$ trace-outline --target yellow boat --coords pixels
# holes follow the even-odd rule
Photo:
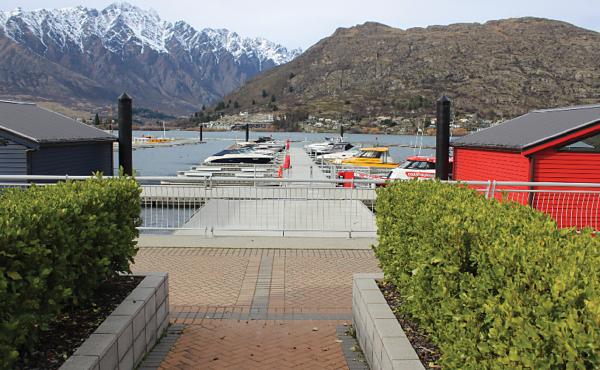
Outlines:
[[[342,164],[347,165],[361,167],[386,168],[395,168],[399,166],[399,163],[394,163],[389,154],[389,148],[385,147],[373,147],[371,148],[361,148],[360,153],[356,156],[348,159],[342,160]]]

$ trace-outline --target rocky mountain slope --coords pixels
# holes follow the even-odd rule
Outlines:
[[[57,101],[89,101],[95,103],[111,102],[121,91],[128,91],[140,106],[176,113],[192,112],[204,104],[208,104],[237,88],[250,77],[291,60],[299,54],[300,50],[290,50],[262,38],[244,38],[225,29],[209,29],[197,30],[185,22],[170,23],[162,20],[155,12],[144,10],[126,3],[115,3],[102,10],[79,7],[49,10],[23,11],[19,10],[0,12],[0,94],[4,97],[39,97]]]
[[[487,22],[483,24],[460,24],[403,30],[375,23],[369,23],[346,29],[341,27],[332,35],[320,41],[290,63],[273,69],[253,79],[224,100],[238,101],[239,110],[251,110],[306,111],[313,114],[340,116],[357,116],[433,114],[435,99],[445,93],[453,99],[458,112],[477,113],[486,118],[514,116],[535,108],[600,102],[600,33],[576,27],[563,22],[533,18],[521,18]]]

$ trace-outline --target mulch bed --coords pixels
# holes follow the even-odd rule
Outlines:
[[[428,336],[411,317],[401,312],[401,308],[403,301],[396,288],[393,284],[381,282],[378,285],[384,296],[402,327],[406,335],[416,352],[425,368],[442,369],[438,364],[441,354],[439,350],[431,341]]]
[[[114,310],[143,279],[143,277],[133,276],[121,276],[113,280],[105,282],[98,290],[96,295],[89,303],[84,306],[64,312],[57,321],[50,324],[48,330],[41,333],[38,348],[22,357],[16,365],[17,369],[58,369],[75,351]]]

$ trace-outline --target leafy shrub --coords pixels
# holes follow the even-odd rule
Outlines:
[[[398,182],[379,191],[377,205],[379,247],[375,250],[387,279],[395,284],[406,301],[402,309],[416,319],[442,351],[441,366],[451,369],[531,368],[536,369],[591,369],[600,367],[600,242],[588,229],[578,234],[571,230],[559,230],[551,218],[526,206],[515,203],[489,200],[469,189],[433,181],[421,182]]]
[[[127,272],[137,250],[135,239],[138,234],[140,208],[139,187],[133,178],[103,179],[99,177],[83,182],[67,182],[49,186],[32,186],[27,190],[9,189],[0,194],[0,368],[9,368],[21,351],[30,350],[36,343],[37,331],[45,329],[47,324],[65,308],[85,302],[102,282],[113,277],[119,272]]]

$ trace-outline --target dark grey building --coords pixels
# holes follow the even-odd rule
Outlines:
[[[98,171],[108,176],[113,175],[113,143],[117,138],[98,129],[91,127],[59,114],[30,103],[0,101],[0,175],[90,175],[94,172]]]

